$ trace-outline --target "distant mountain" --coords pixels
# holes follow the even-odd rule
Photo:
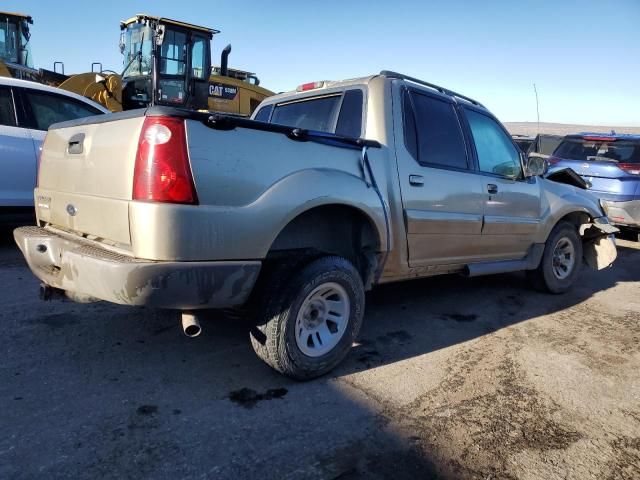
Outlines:
[[[635,133],[640,134],[640,127],[599,126],[588,125],[553,123],[541,122],[539,125],[539,133],[545,133],[563,135],[582,132],[592,132],[609,133],[612,129],[617,133]],[[535,122],[505,122],[504,125],[511,134],[535,136],[538,132],[538,124]]]

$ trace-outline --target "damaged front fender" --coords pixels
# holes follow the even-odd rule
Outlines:
[[[590,267],[596,270],[601,270],[612,265],[617,257],[617,251],[614,234],[618,232],[617,228],[609,224],[607,220],[597,219],[592,223],[581,225],[580,231],[583,241],[583,255],[586,262]]]

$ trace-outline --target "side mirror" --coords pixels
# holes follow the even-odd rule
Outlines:
[[[526,177],[530,177],[541,176],[547,173],[549,167],[549,163],[545,158],[537,156],[529,156],[526,163],[525,174]]]
[[[124,54],[125,50],[125,34],[123,31],[120,35],[119,45],[119,49],[121,54]]]

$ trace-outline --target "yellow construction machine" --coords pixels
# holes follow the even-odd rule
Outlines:
[[[5,12],[0,12],[0,76],[23,79],[58,87],[88,97],[114,111],[122,111],[120,76],[114,72],[106,72],[98,71],[68,76],[64,74],[64,64],[60,62],[54,62],[54,70],[35,69],[29,42],[31,36],[29,26],[33,24],[33,20],[31,16],[19,13]],[[91,68],[101,64],[94,63]],[[56,71],[57,66],[62,71]]]
[[[250,115],[260,102],[274,93],[259,86],[259,80],[253,73],[228,68],[228,56],[231,50],[230,44],[223,50],[220,67],[211,67],[211,39],[220,31],[179,21],[143,14],[139,14],[121,23],[120,51],[125,55],[122,75],[103,69],[101,63],[92,63],[92,72],[70,75],[65,75],[63,62],[54,62],[54,71],[34,68],[29,43],[30,36],[29,27],[34,22],[30,16],[17,13],[0,12],[0,75],[26,79],[55,86],[90,98],[113,111],[118,111],[155,105],[179,106],[192,109],[207,110],[244,115]]]
[[[139,14],[121,23],[120,49],[124,57],[122,106],[124,110],[152,105],[171,105],[200,110],[206,110],[245,115],[250,115],[260,102],[274,93],[259,86],[259,80],[253,73],[228,68],[228,56],[231,50],[230,44],[222,52],[220,67],[211,68],[211,39],[220,31],[174,20],[143,14]]]

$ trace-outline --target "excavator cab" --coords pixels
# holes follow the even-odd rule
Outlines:
[[[120,49],[124,56],[124,68],[122,78],[122,108],[126,110],[154,105],[163,105],[197,109],[208,109],[209,74],[211,67],[211,55],[210,46],[213,35],[220,32],[215,30],[165,18],[155,17],[144,14],[139,14],[134,17],[121,23],[121,33]]]
[[[0,76],[11,76],[17,78],[31,79],[37,72],[33,67],[33,60],[31,53],[29,41],[30,35],[29,25],[33,24],[32,17],[20,13],[0,12]]]

